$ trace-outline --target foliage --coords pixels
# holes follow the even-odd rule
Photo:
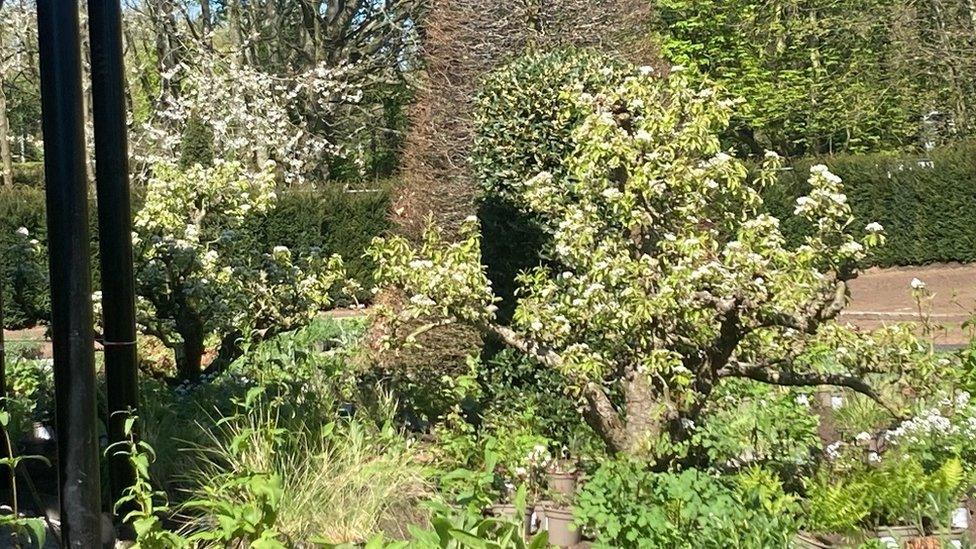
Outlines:
[[[247,356],[249,364],[234,365],[255,381],[233,398],[236,406],[217,421],[217,426],[195,449],[189,488],[193,499],[202,502],[223,502],[232,507],[208,509],[194,523],[194,529],[204,531],[222,515],[238,516],[238,509],[260,510],[261,520],[248,528],[275,532],[283,540],[307,540],[318,535],[333,542],[362,541],[379,531],[401,538],[407,524],[425,521],[426,513],[418,504],[428,493],[426,476],[414,446],[391,425],[395,406],[382,393],[364,392],[349,382],[350,371],[341,348],[318,352],[307,341],[321,336],[307,330],[266,342]],[[185,402],[192,407],[195,397]]]
[[[478,95],[475,123],[477,129],[472,154],[472,160],[480,183],[491,196],[519,200],[521,187],[528,179],[545,170],[557,177],[563,176],[566,167],[562,161],[574,151],[573,130],[586,114],[585,108],[568,108],[563,96],[567,93],[597,93],[620,78],[619,73],[624,71],[626,65],[611,56],[585,49],[566,48],[542,53],[530,52],[488,75]]]
[[[773,179],[778,158],[771,153],[758,177],[748,180],[746,167],[722,150],[717,134],[729,124],[734,104],[715,89],[696,85],[681,70],[661,79],[634,67],[601,93],[561,92],[562,109],[587,113],[572,131],[576,147],[563,161],[563,177],[543,171],[520,186],[521,204],[549,231],[552,241],[545,251],[554,266],[541,266],[522,274],[512,328],[495,324],[496,298],[482,266],[477,219],[468,219],[453,242],[431,226],[416,247],[398,236],[377,240],[369,255],[377,262],[377,281],[403,289],[411,299],[400,312],[381,310],[395,326],[422,324],[408,333],[393,332],[387,341],[412,343],[424,329],[453,322],[467,323],[490,333],[566,376],[587,420],[611,450],[669,458],[671,444],[686,438],[719,379],[738,376],[781,385],[841,384],[875,395],[860,377],[886,365],[875,352],[849,358],[831,373],[801,359],[808,346],[831,341],[839,332],[821,328],[843,308],[847,285],[868,250],[884,241],[878,225],[856,228],[839,178],[822,165],[811,168],[809,196],[798,198],[794,214],[811,221],[816,229],[799,247],[786,246],[777,219],[762,212],[761,188]],[[549,90],[550,82],[536,81],[532,84]]]
[[[25,541],[41,548],[45,543],[46,527],[44,520],[40,518],[29,518],[21,515],[19,511],[18,494],[18,480],[20,463],[30,460],[39,460],[50,466],[49,462],[42,456],[17,456],[14,452],[9,430],[11,418],[11,413],[5,410],[0,410],[0,430],[2,430],[3,457],[0,457],[0,465],[3,469],[5,477],[10,479],[10,494],[12,505],[8,512],[0,512],[0,530],[7,536],[6,543]],[[5,404],[8,400],[4,396],[0,401]]]
[[[367,185],[372,192],[348,192],[344,189],[332,187],[323,188],[297,187],[281,192],[275,208],[264,213],[258,222],[259,240],[264,243],[276,243],[288,246],[294,254],[302,255],[311,250],[318,249],[342,256],[347,275],[366,288],[371,283],[373,264],[362,255],[373,237],[384,234],[390,226],[388,215],[391,182],[363,183],[357,185]],[[359,292],[357,296],[360,301],[368,301],[372,296],[367,292]]]
[[[47,319],[50,315],[49,293],[46,282],[48,275],[46,257],[41,253],[44,248],[38,245],[46,233],[44,206],[44,194],[42,190],[15,187],[0,189],[0,260],[0,275],[4,276],[2,285],[5,326],[16,328],[31,326],[41,319]]]
[[[140,325],[145,333],[156,337],[175,350],[179,376],[194,379],[199,373],[207,337],[216,336],[221,345],[220,354],[233,353],[242,339],[271,330],[284,331],[308,321],[312,315],[330,304],[335,285],[342,282],[341,257],[324,258],[313,249],[299,258],[285,246],[264,247],[256,235],[255,224],[261,215],[274,208],[277,200],[271,169],[252,174],[236,163],[219,163],[209,169],[198,164],[184,171],[165,165],[157,166],[142,207],[134,219],[134,250]]]
[[[791,515],[798,509],[795,498],[784,493],[778,481],[758,469],[733,478],[717,478],[693,469],[678,473],[655,473],[648,470],[646,464],[634,461],[611,461],[603,464],[581,490],[576,508],[577,523],[591,529],[600,547],[672,547],[676,548],[773,547],[788,546],[798,527]]]
[[[34,359],[16,355],[9,344],[5,372],[7,387],[6,409],[12,417],[6,427],[13,440],[18,440],[32,428],[34,422],[49,423],[54,420],[54,386],[52,360]]]
[[[764,147],[790,155],[887,149],[913,144],[925,108],[903,74],[892,68],[894,53],[890,37],[891,1],[814,2],[804,9],[788,2],[743,0],[733,2],[662,0],[655,2],[658,16],[654,31],[665,57],[671,62],[700,70],[747,102],[728,132],[747,152],[760,153]],[[882,87],[886,93],[871,93]]]
[[[298,186],[279,191],[276,206],[257,216],[253,224],[262,249],[269,249],[276,245],[284,245],[299,257],[317,248],[327,255],[337,254],[343,257],[348,276],[366,288],[371,282],[373,265],[363,254],[371,239],[388,229],[389,182],[379,182],[375,192],[352,193],[331,187],[319,188]],[[0,251],[0,271],[5,273],[3,288],[5,323],[9,329],[27,327],[48,322],[50,315],[47,262],[44,194],[42,189],[16,187],[12,189],[0,189]],[[90,227],[92,258],[98,255],[97,219],[92,215]],[[137,189],[133,199],[135,214],[141,207],[144,199],[141,189]],[[94,286],[99,287],[99,267],[96,260],[92,265]],[[368,291],[356,291],[359,302],[368,302],[373,297]],[[22,227],[28,230],[27,236],[18,231]],[[345,302],[344,296],[334,296]]]
[[[808,482],[806,527],[810,530],[828,532],[853,532],[860,528],[888,525],[908,525],[935,531],[949,525],[952,511],[959,505],[959,500],[968,485],[962,462],[954,458],[946,461],[933,470],[926,471],[916,459],[907,456],[899,459],[882,459],[879,466],[863,467],[838,475],[828,470],[823,471]]]
[[[704,420],[693,438],[696,451],[704,452],[708,463],[719,469],[735,469],[754,464],[783,471],[795,471],[812,465],[814,449],[819,449],[821,443],[817,432],[818,418],[810,408],[808,390],[780,388],[743,380],[726,380],[716,391],[715,397],[703,412]]]
[[[134,549],[173,549],[187,546],[187,541],[176,533],[165,530],[161,516],[170,513],[166,492],[154,490],[151,483],[150,468],[156,457],[151,445],[136,438],[135,429],[137,419],[134,415],[125,418],[124,431],[129,440],[117,443],[106,450],[107,454],[125,455],[134,472],[134,483],[126,488],[122,496],[115,504],[115,512],[123,511],[122,521],[132,526],[136,536]]]
[[[547,534],[543,532],[526,541],[523,534],[524,525],[515,520],[485,517],[470,510],[458,512],[446,506],[434,505],[435,515],[431,520],[432,526],[428,531],[414,526],[410,529],[412,538],[408,546],[429,549],[540,549],[548,546]],[[524,516],[523,511],[526,507],[525,493],[516,502],[516,516]]]
[[[976,182],[976,142],[966,141],[949,146],[938,148],[923,155],[836,155],[821,159],[832,171],[843,178],[855,223],[859,225],[877,221],[882,225],[888,238],[885,246],[876,248],[868,256],[869,263],[880,266],[915,265],[933,262],[969,262],[976,259],[976,234],[972,214],[976,209],[973,187]],[[764,196],[767,211],[782,220],[782,231],[788,243],[799,244],[811,231],[811,224],[801,219],[787,217],[794,207],[796,199],[810,191],[803,172],[815,159],[794,163],[792,171],[779,172],[777,182],[766,189]]]

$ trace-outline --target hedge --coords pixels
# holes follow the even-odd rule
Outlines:
[[[362,255],[370,240],[389,228],[387,215],[390,196],[388,184],[376,184],[377,190],[369,192],[349,193],[339,189],[294,189],[281,192],[278,207],[259,221],[259,229],[268,245],[285,245],[297,250],[317,247],[328,253],[337,253],[345,257],[348,273],[369,289],[372,267]],[[11,188],[0,188],[0,275],[3,279],[4,324],[11,329],[28,327],[47,320],[49,309],[46,302],[49,288],[24,288],[23,266],[18,258],[11,258],[12,247],[19,237],[15,233],[21,227],[27,228],[31,237],[43,241],[46,237],[45,200],[43,188],[15,186]],[[97,289],[99,277],[97,239],[97,221],[92,206],[90,220],[93,282]],[[24,305],[24,293],[39,297]],[[133,201],[139,203],[137,195]]]
[[[789,242],[797,244],[810,228],[792,215],[796,198],[807,193],[809,168],[812,164],[823,163],[844,180],[845,188],[858,226],[862,227],[871,222],[881,223],[885,228],[888,243],[874,253],[870,263],[879,266],[916,265],[937,262],[976,262],[976,141],[969,141],[934,150],[927,155],[838,155],[794,163],[792,169],[781,173],[778,183],[764,192],[768,211],[782,220],[782,229]]]

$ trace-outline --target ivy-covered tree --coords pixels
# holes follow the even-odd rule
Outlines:
[[[330,304],[335,291],[343,283],[342,262],[338,256],[324,257],[314,252],[299,258],[284,246],[269,247],[256,237],[256,221],[276,204],[274,166],[253,174],[239,163],[218,162],[210,168],[197,165],[183,169],[170,165],[156,165],[148,187],[145,203],[134,219],[134,256],[138,303],[138,321],[142,332],[156,337],[175,351],[178,374],[183,380],[198,377],[208,342],[218,347],[217,364],[238,356],[242,340],[294,328]]]
[[[472,217],[464,223],[458,242],[445,238],[437,227],[429,226],[418,246],[401,237],[378,238],[371,250],[379,283],[397,287],[411,296],[402,311],[381,311],[392,324],[407,327],[408,333],[393,331],[388,343],[412,342],[426,329],[454,322],[471,325],[567,375],[586,419],[613,452],[673,457],[676,445],[689,440],[715,387],[726,378],[746,378],[766,383],[797,386],[830,385],[845,387],[881,401],[864,377],[881,368],[896,368],[905,359],[831,323],[846,304],[848,285],[869,248],[883,243],[881,226],[854,227],[840,180],[823,166],[814,166],[810,175],[811,193],[797,201],[795,214],[809,220],[816,229],[800,247],[787,247],[775,217],[762,213],[761,188],[772,180],[779,156],[769,152],[757,177],[749,178],[745,165],[723,150],[718,136],[728,127],[736,105],[720,91],[679,70],[663,78],[650,69],[607,63],[600,70],[608,84],[593,90],[539,78],[518,85],[540,87],[561,98],[558,112],[542,112],[528,123],[540,128],[538,148],[554,138],[568,140],[553,146],[567,151],[558,170],[542,171],[501,154],[496,173],[508,174],[505,187],[547,232],[546,265],[521,273],[513,322],[505,326],[496,320],[497,300],[481,263],[478,221]],[[839,355],[830,368],[806,359],[808,348],[841,340],[856,352]],[[501,133],[493,145],[502,150],[526,134]],[[553,120],[577,120],[563,131]]]

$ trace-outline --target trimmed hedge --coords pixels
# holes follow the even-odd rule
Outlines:
[[[376,192],[348,193],[341,190],[301,189],[288,190],[280,194],[278,207],[260,221],[259,229],[268,245],[285,245],[296,250],[318,247],[327,253],[339,253],[345,260],[348,272],[368,290],[371,284],[372,266],[362,255],[372,238],[386,231],[389,226],[387,214],[390,198],[389,185],[378,183]],[[23,287],[29,283],[36,284],[32,277],[24,276],[25,266],[21,264],[22,256],[10,257],[19,237],[15,232],[21,227],[27,228],[31,237],[43,241],[46,237],[45,198],[43,188],[16,186],[12,188],[0,188],[0,273],[3,277],[4,324],[11,329],[23,328],[47,321],[49,288]],[[97,235],[97,220],[92,206],[90,220],[93,283],[97,289],[99,278]],[[46,272],[46,265],[38,265],[41,269]],[[140,202],[138,197],[134,197],[134,203]],[[367,292],[360,298],[368,298]]]
[[[783,221],[782,230],[790,243],[800,243],[810,228],[793,216],[796,198],[808,192],[809,166],[822,162],[844,180],[845,189],[859,229],[871,222],[880,222],[885,228],[888,242],[874,253],[870,263],[878,266],[917,265],[936,262],[976,262],[976,141],[968,141],[935,150],[926,155],[838,155],[817,159],[806,159],[793,165],[793,169],[781,173],[778,184],[766,190],[764,197],[768,211]]]

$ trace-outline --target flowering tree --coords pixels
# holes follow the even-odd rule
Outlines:
[[[255,218],[275,207],[276,199],[273,165],[253,174],[238,163],[219,162],[209,169],[198,165],[183,171],[167,164],[155,166],[144,205],[134,220],[134,256],[138,298],[138,318],[141,329],[175,350],[178,373],[182,379],[198,377],[208,337],[220,344],[216,361],[235,358],[242,338],[268,335],[269,331],[285,331],[307,320],[315,313],[328,305],[336,287],[343,280],[341,259],[337,256],[325,258],[314,251],[301,259],[282,246],[265,250],[253,230]]]
[[[191,120],[209,130],[213,150],[220,152],[220,157],[256,168],[271,160],[276,162],[280,176],[287,183],[301,182],[330,160],[345,153],[326,126],[309,119],[304,113],[309,110],[326,119],[338,119],[342,110],[353,107],[362,99],[362,91],[353,75],[356,69],[352,66],[332,68],[322,64],[300,73],[286,76],[275,75],[204,47],[186,37],[183,62],[160,76],[165,80],[179,77],[180,94],[169,96],[139,129],[136,146],[145,167],[179,157],[186,130]]]
[[[686,440],[715,386],[726,378],[745,378],[780,385],[835,385],[881,400],[863,376],[901,362],[860,337],[862,352],[839,356],[829,369],[803,358],[810,346],[842,336],[830,322],[845,306],[849,283],[869,248],[883,243],[882,227],[873,224],[857,236],[840,180],[821,165],[810,170],[811,193],[797,202],[796,214],[810,220],[815,231],[795,250],[786,245],[777,218],[761,213],[760,189],[773,178],[779,157],[768,153],[758,177],[749,179],[745,165],[723,151],[717,136],[728,125],[735,105],[707,86],[695,85],[679,68],[663,79],[646,70],[624,69],[600,93],[585,93],[571,86],[560,90],[565,112],[584,113],[572,131],[573,148],[558,176],[542,171],[510,190],[551,235],[546,265],[520,274],[517,306],[511,327],[496,322],[496,298],[480,261],[480,238],[475,217],[464,222],[459,241],[448,241],[436,227],[429,227],[418,246],[396,236],[377,239],[371,250],[380,283],[399,287],[412,296],[401,311],[382,310],[392,326],[387,342],[414,341],[418,334],[434,326],[459,322],[477,327],[569,376],[586,419],[613,452],[668,456],[670,445]]]

